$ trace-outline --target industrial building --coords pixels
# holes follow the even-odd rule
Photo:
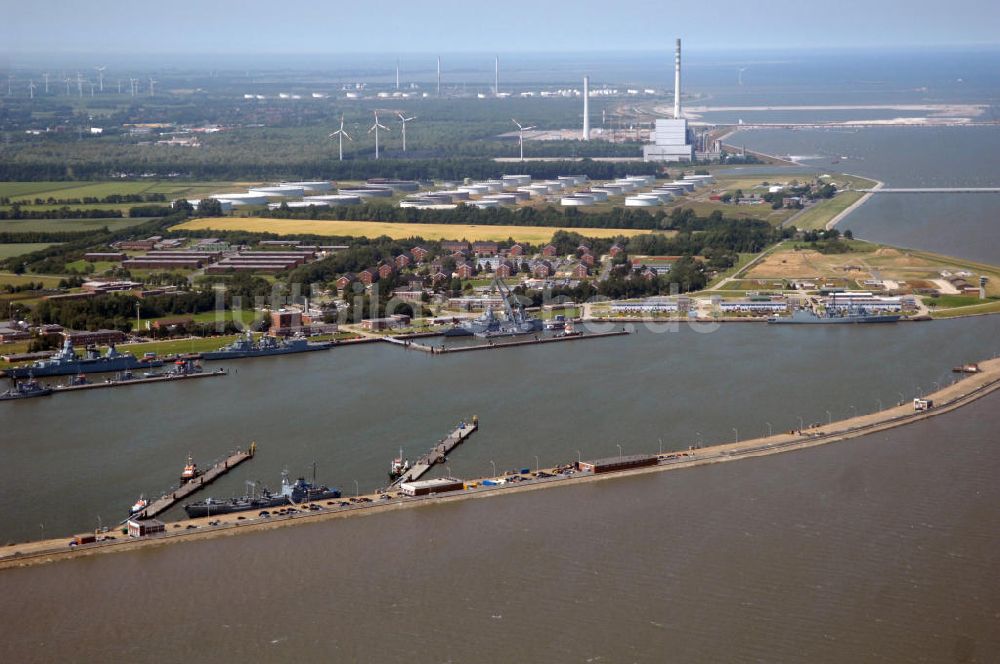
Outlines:
[[[400,484],[400,489],[403,494],[409,496],[421,496],[463,490],[465,486],[463,480],[447,477],[445,478],[437,478],[426,480],[404,482]]]
[[[654,455],[625,455],[590,461],[582,461],[577,463],[579,471],[590,472],[597,474],[621,471],[636,468],[656,465],[659,459]]]
[[[693,157],[693,147],[690,141],[689,131],[686,119],[682,118],[681,107],[681,40],[677,39],[676,45],[675,62],[674,112],[672,119],[657,119],[652,134],[653,143],[643,147],[644,161],[664,161],[668,162],[691,161]]]

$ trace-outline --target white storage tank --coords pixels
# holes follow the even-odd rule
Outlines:
[[[305,192],[304,187],[298,186],[288,186],[276,185],[278,186],[257,187],[249,189],[249,194],[262,195],[269,197],[302,197]]]
[[[484,199],[472,201],[469,204],[481,209],[496,208],[500,207],[500,203],[496,200]]]
[[[212,195],[211,198],[230,203],[233,207],[237,207],[255,205],[265,205],[268,201],[268,196],[248,193],[234,193],[230,194],[220,194]]]
[[[604,190],[597,189],[592,188],[578,193],[592,196],[595,202],[606,202],[608,199],[608,192]]]
[[[660,205],[661,203],[660,199],[654,196],[646,195],[639,195],[635,196],[629,196],[625,198],[625,207],[655,207]]]
[[[506,187],[518,187],[530,185],[532,179],[530,175],[503,175],[501,179]]]
[[[300,182],[282,182],[280,186],[301,187],[307,193],[316,193],[329,192],[333,190],[333,183],[329,181],[304,181]]]
[[[606,192],[610,196],[619,196],[624,193],[623,188],[619,185],[611,184],[594,187],[591,187],[591,191]]]
[[[342,193],[340,194],[331,194],[315,196],[310,196],[303,198],[304,202],[313,202],[330,206],[336,206],[359,205],[362,197],[354,195],[347,195]]]
[[[590,206],[594,205],[595,200],[592,196],[580,194],[576,194],[560,198],[560,205],[568,207],[577,207]]]

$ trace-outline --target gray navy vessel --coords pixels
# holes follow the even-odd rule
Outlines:
[[[502,297],[505,313],[504,317],[497,316],[492,307],[488,307],[482,316],[462,322],[446,331],[443,336],[474,336],[487,338],[528,334],[543,330],[544,326],[543,321],[527,314],[523,306],[516,298],[509,287],[500,278],[495,278],[493,285],[498,291]]]
[[[901,316],[897,314],[871,314],[858,311],[848,311],[840,313],[827,313],[823,315],[817,315],[810,312],[800,311],[788,316],[780,316],[768,318],[768,323],[775,324],[856,324],[879,323],[894,323],[900,320]]]
[[[162,366],[162,360],[154,359],[146,359],[140,360],[130,353],[120,353],[112,345],[103,356],[95,349],[87,349],[83,357],[77,356],[71,341],[67,339],[62,348],[50,358],[36,361],[29,365],[6,370],[6,376],[17,378],[64,375],[70,375],[109,372],[117,372]]]
[[[201,355],[204,360],[219,360],[248,358],[325,350],[335,345],[331,342],[310,342],[302,337],[295,337],[285,340],[281,340],[268,336],[264,336],[258,341],[254,340],[252,332],[248,332],[229,344],[215,351],[203,352]]]

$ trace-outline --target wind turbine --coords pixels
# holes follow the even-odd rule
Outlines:
[[[14,75],[9,73],[8,78],[8,88],[7,97],[12,96],[12,86],[14,79]]]
[[[396,60],[396,71],[395,88],[397,91],[400,90],[400,68],[399,57]]]
[[[339,146],[338,144],[339,152],[339,160],[343,161],[343,138],[345,137],[350,141],[354,141],[344,129],[344,117],[342,113],[340,124],[340,128],[329,135],[330,139],[338,135]]]
[[[83,94],[83,81],[82,76],[78,71],[77,75],[77,79],[78,96],[82,98]]]
[[[739,86],[743,86],[743,74],[747,69],[747,67],[741,67],[738,72],[738,84]]]
[[[137,92],[136,86],[137,82],[137,78],[130,78],[129,81],[130,81],[131,95],[132,97],[136,96]]]
[[[375,121],[373,125],[368,131],[369,135],[373,130],[375,133],[375,159],[379,160],[379,129],[382,129],[386,131],[390,131],[389,127],[379,124],[377,111],[374,112]]]
[[[155,85],[156,81],[151,77],[149,78],[150,90],[150,95],[151,97],[155,95]]]
[[[404,153],[406,150],[406,127],[407,123],[411,121],[416,119],[416,115],[408,118],[401,113],[397,113],[402,125],[402,149]]]
[[[68,77],[64,79],[64,80],[66,87],[66,95],[68,96],[71,94],[70,89],[71,84],[72,80]]]
[[[99,89],[103,94],[103,73],[106,69],[106,66],[99,66],[94,68],[97,72],[99,77]]]
[[[34,92],[36,88],[36,86],[33,81],[34,80],[30,80],[29,83],[28,87],[29,91],[29,98],[32,99],[34,98]]]
[[[523,127],[516,119],[512,119],[512,122],[518,127],[519,133],[519,143],[520,159],[522,162],[524,158],[523,153],[523,135],[525,131],[533,130],[537,127],[533,126]]]
[[[117,84],[117,92],[119,96],[121,94],[122,80],[120,79],[118,79]]]
[[[49,93],[49,73],[44,73],[43,76],[44,77],[45,93],[47,96]]]

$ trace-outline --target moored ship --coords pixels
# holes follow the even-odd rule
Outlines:
[[[17,381],[12,388],[0,394],[0,400],[6,400],[23,399],[35,397],[46,396],[52,393],[52,389],[41,384],[32,377],[27,380]]]
[[[50,358],[36,361],[29,365],[6,370],[6,375],[15,378],[37,376],[74,375],[84,373],[114,372],[163,366],[162,360],[152,358],[140,360],[130,353],[120,353],[112,345],[103,356],[95,349],[88,348],[83,358],[77,355],[71,341],[67,339],[62,348]]]
[[[830,312],[820,315],[809,312],[800,311],[788,316],[779,316],[768,318],[768,323],[775,324],[857,324],[880,323],[896,323],[903,317],[898,314],[875,314],[858,311]]]
[[[301,477],[293,483],[289,483],[287,473],[282,476],[282,490],[278,493],[273,493],[264,488],[258,493],[254,491],[242,497],[219,500],[209,498],[203,501],[187,504],[184,508],[190,519],[253,510],[262,510],[305,502],[337,498],[341,498],[341,492],[337,489],[308,482]]]
[[[247,333],[229,344],[215,351],[203,352],[201,355],[204,360],[214,360],[237,359],[316,351],[329,349],[333,346],[333,342],[309,342],[303,337],[298,336],[285,340],[281,340],[268,336],[263,336],[259,341],[255,341],[251,332]]]

